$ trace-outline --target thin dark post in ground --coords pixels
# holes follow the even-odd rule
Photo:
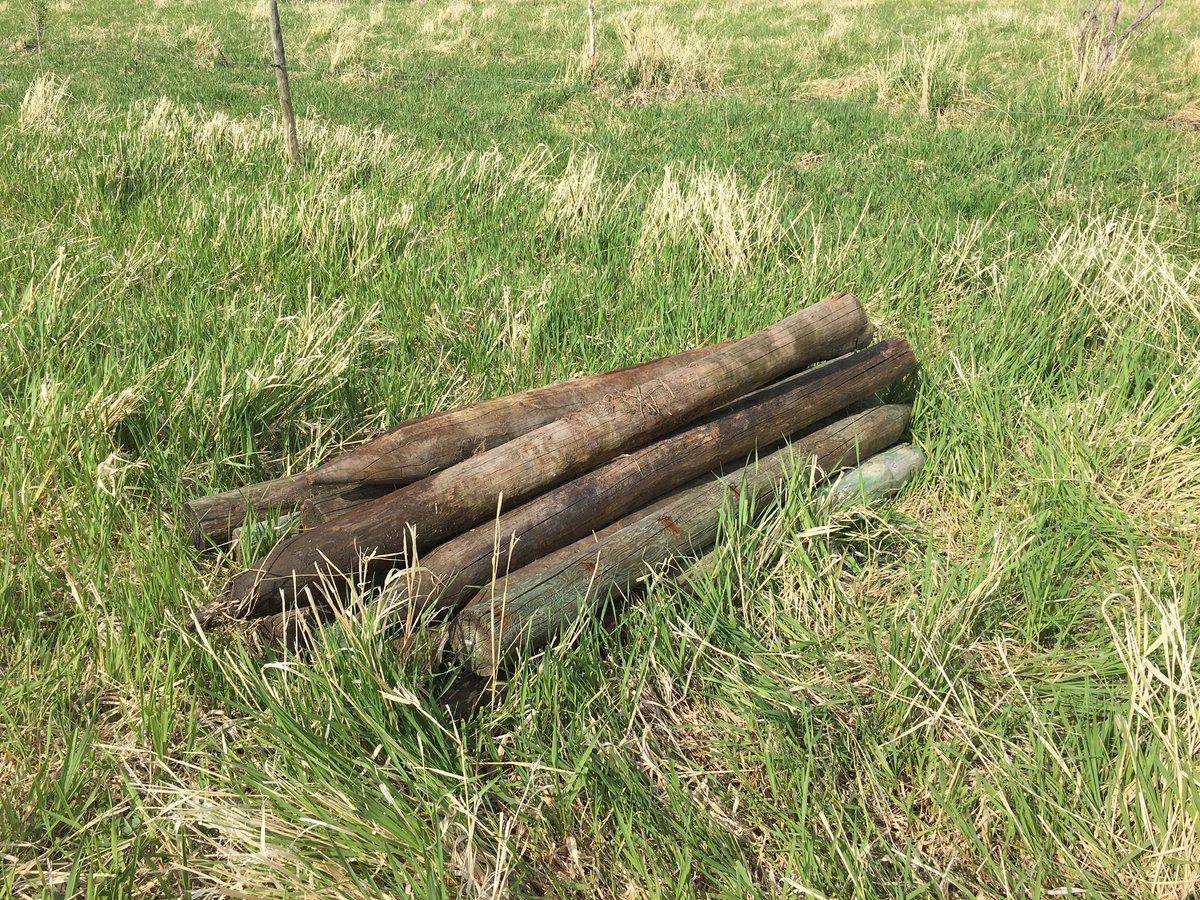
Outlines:
[[[278,0],[269,0],[269,17],[274,59],[273,66],[275,70],[277,86],[281,106],[286,154],[289,162],[296,164],[300,162],[301,154],[291,96],[285,52],[278,8]]]

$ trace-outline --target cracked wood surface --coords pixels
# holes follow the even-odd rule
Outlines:
[[[282,477],[186,501],[182,510],[191,543],[198,549],[228,546],[234,530],[251,520],[261,520],[291,513],[306,505],[326,519],[413,482],[573,412],[610,394],[631,388],[642,380],[651,379],[728,345],[729,341],[591,376],[587,376],[488,400],[474,405],[407,420],[357,448],[338,455],[311,472]]]
[[[539,564],[528,578],[517,572],[504,583],[481,590],[452,622],[449,647],[472,672],[493,676],[520,651],[535,651],[545,646],[614,591],[629,592],[647,572],[669,569],[672,561],[705,550],[715,542],[722,509],[731,494],[756,502],[772,494],[783,477],[798,467],[814,465],[824,473],[855,463],[896,443],[909,423],[910,407],[892,405],[854,414],[730,474],[712,479],[686,490],[648,516],[574,552],[557,555],[549,565]]]
[[[442,544],[421,557],[419,566],[410,568],[380,599],[389,607],[389,618],[403,624],[431,608],[452,610],[462,605],[482,586],[580,538],[693,479],[729,462],[741,463],[756,450],[763,450],[899,380],[915,368],[916,361],[906,341],[896,338],[761,389],[697,423],[600,466]]]
[[[346,575],[379,580],[407,550],[421,552],[494,516],[498,502],[519,503],[620,454],[642,445],[750,391],[819,360],[833,358],[856,349],[869,333],[869,323],[857,298],[844,294],[830,297],[752,335],[699,358],[634,390],[610,395],[578,411],[353,510],[329,522],[279,543],[258,567],[234,576],[222,596],[199,613],[201,626],[223,619],[273,614],[290,605],[303,605],[345,587]]]

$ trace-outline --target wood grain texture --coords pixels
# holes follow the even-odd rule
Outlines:
[[[652,499],[728,462],[743,463],[753,452],[764,449],[899,380],[914,369],[917,361],[905,340],[895,339],[770,385],[681,430],[610,461],[507,512],[498,519],[460,534],[425,554],[383,596],[393,621],[408,622],[431,608],[450,610],[458,608],[496,575],[515,570],[618,519]]]
[[[233,532],[249,521],[261,521],[295,512],[307,501],[314,498],[332,504],[343,504],[381,497],[392,490],[386,486],[330,485],[314,487],[303,473],[262,482],[188,501],[182,506],[182,514],[191,544],[198,550],[223,549],[232,544]]]
[[[493,399],[477,404],[407,421],[361,446],[338,456],[307,474],[313,485],[354,484],[389,484],[397,487],[409,484],[573,413],[612,394],[627,391],[734,343],[730,341],[698,348],[605,373],[582,377]]]
[[[317,524],[385,494],[566,415],[615,392],[623,391],[728,345],[729,341],[591,376],[587,376],[485,401],[474,405],[408,420],[361,446],[341,454],[311,472],[274,479],[187,501],[182,511],[192,545],[198,549],[226,548],[232,541],[232,532],[249,520],[272,518],[307,507],[306,525]]]
[[[202,625],[220,616],[243,617],[273,614],[287,606],[315,602],[345,583],[347,575],[375,580],[383,576],[407,550],[423,551],[494,516],[498,503],[517,504],[626,451],[635,449],[733,399],[814,362],[839,356],[856,348],[870,327],[860,303],[850,295],[837,295],[805,309],[776,324],[629,391],[611,395],[572,414],[394,492],[277,545],[258,568],[241,573],[230,582],[223,597],[203,610]]]
[[[907,426],[911,411],[905,406],[884,406],[847,417],[737,471],[681,492],[669,505],[585,548],[562,556],[527,578],[509,578],[502,592],[487,588],[477,594],[452,622],[450,648],[467,667],[479,674],[493,675],[523,649],[533,651],[542,648],[614,590],[626,592],[648,571],[669,569],[672,560],[701,552],[715,543],[722,508],[731,495],[758,501],[771,494],[789,470],[812,464],[826,472],[855,463],[897,442]]]

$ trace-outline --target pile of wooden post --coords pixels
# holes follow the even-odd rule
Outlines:
[[[195,546],[226,548],[264,530],[281,537],[267,553],[231,580],[221,595],[197,613],[196,625],[207,628],[232,620],[259,619],[262,633],[288,645],[352,596],[395,633],[438,614],[446,618],[449,648],[471,671],[493,675],[521,652],[542,648],[615,592],[628,595],[651,569],[663,571],[705,552],[716,542],[722,510],[734,496],[762,501],[798,466],[830,474],[896,445],[909,423],[909,407],[880,404],[875,395],[914,370],[915,357],[903,337],[872,344],[873,330],[857,298],[842,292],[747,337],[406,422],[310,472],[195,500],[184,507]]]

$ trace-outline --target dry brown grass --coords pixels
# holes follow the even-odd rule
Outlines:
[[[765,181],[753,188],[743,185],[734,172],[700,168],[680,175],[668,167],[660,185],[651,195],[645,209],[638,249],[638,262],[647,263],[664,254],[671,243],[682,242],[693,245],[710,264],[731,271],[738,271],[776,255],[792,223],[784,221],[778,189],[772,181]]]
[[[1192,629],[1187,625],[1186,602],[1175,583],[1154,591],[1137,570],[1132,570],[1134,588],[1125,596],[1109,597],[1102,611],[1128,679],[1128,708],[1120,726],[1126,749],[1119,763],[1134,773],[1140,758],[1150,751],[1158,765],[1144,768],[1154,783],[1137,785],[1167,811],[1164,829],[1155,823],[1143,805],[1140,809],[1123,790],[1108,797],[1105,812],[1111,832],[1131,850],[1146,848],[1135,865],[1117,870],[1131,891],[1174,900],[1193,897],[1200,886],[1200,818],[1193,800],[1200,778],[1200,679],[1200,658]]]
[[[871,83],[872,79],[866,75],[854,74],[833,78],[816,79],[804,83],[801,88],[801,94],[821,98],[841,98],[846,97],[857,92]]]
[[[1200,128],[1200,106],[1193,105],[1181,108],[1173,112],[1167,117],[1167,121],[1177,125],[1189,128]]]
[[[568,160],[562,175],[553,185],[546,206],[547,219],[568,230],[586,229],[593,225],[604,208],[602,193],[603,183],[599,157],[595,155],[579,156],[572,154]]]
[[[488,39],[488,23],[497,15],[497,7],[491,4],[484,5],[465,0],[451,0],[426,16],[418,27],[418,32],[425,40],[428,47],[435,52],[444,54],[476,46]]]
[[[722,51],[710,41],[695,34],[686,33],[656,16],[650,15],[631,20],[621,20],[617,27],[625,58],[625,85],[646,93],[673,94],[688,91],[715,91],[721,87],[726,66]]]
[[[179,45],[189,50],[193,64],[196,68],[208,70],[212,69],[217,61],[223,54],[221,46],[211,25],[204,23],[186,26],[179,40]]]
[[[54,133],[61,129],[67,95],[67,82],[49,72],[38,76],[30,83],[18,110],[17,127],[21,132],[42,131]]]
[[[1195,324],[1200,320],[1200,263],[1194,261],[1182,268],[1170,245],[1161,242],[1156,222],[1137,218],[1098,216],[1082,220],[1062,230],[1047,249],[1047,266],[1066,275],[1077,288],[1081,300],[1091,308],[1096,326],[1115,339],[1131,326],[1152,333],[1159,339],[1165,352],[1175,354],[1181,361],[1196,358]],[[1095,279],[1091,286],[1084,285],[1087,277]]]
[[[923,116],[939,112],[959,100],[965,93],[966,70],[963,61],[966,47],[964,31],[960,25],[944,25],[921,37],[906,37],[900,50],[874,69],[878,102],[916,106]]]
[[[323,3],[313,10],[302,46],[303,51],[325,62],[329,75],[337,76],[354,75],[364,65],[366,47],[371,35],[370,21],[349,14],[338,3]]]

